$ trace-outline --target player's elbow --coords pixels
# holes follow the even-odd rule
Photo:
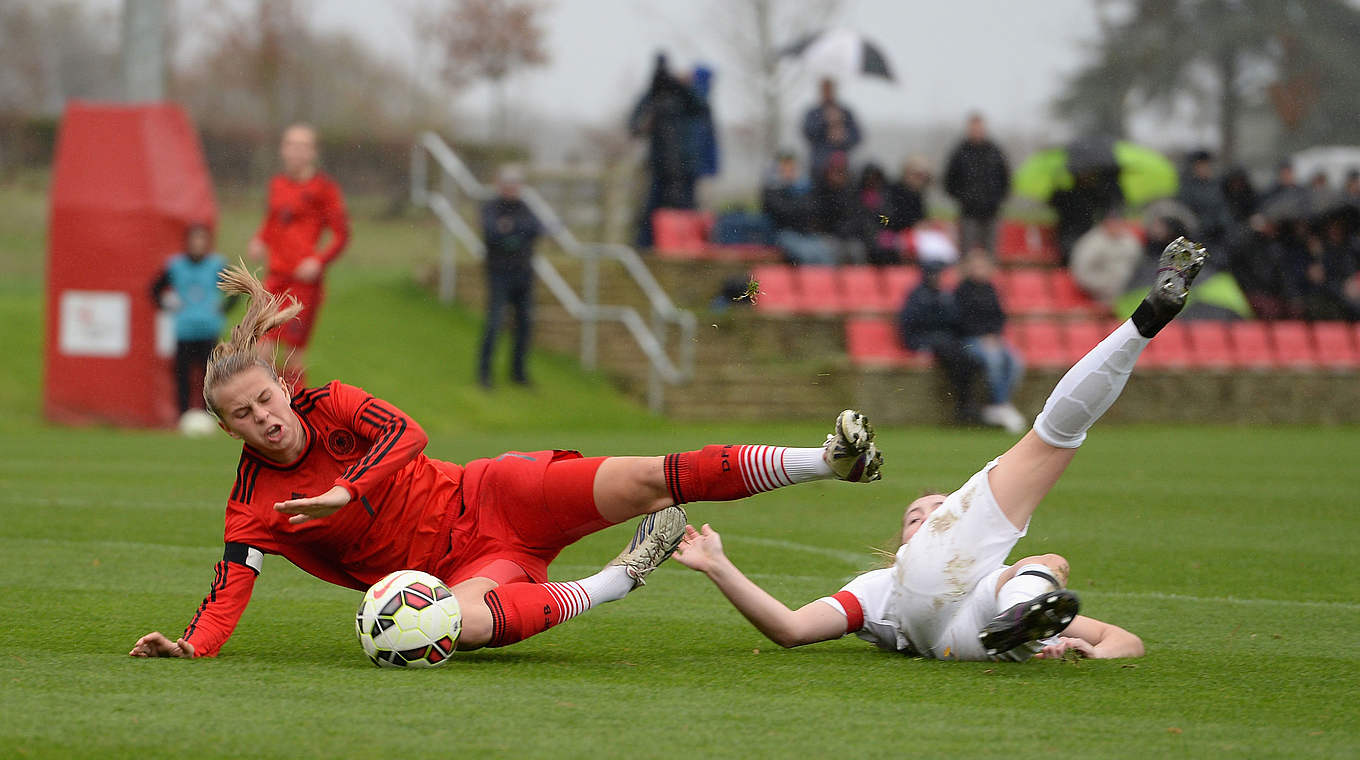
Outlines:
[[[766,635],[775,643],[785,649],[793,648],[823,640],[815,635],[812,631],[800,626],[795,622],[782,625],[775,630],[767,631]]]
[[[1129,639],[1125,656],[1132,658],[1144,656],[1145,652],[1144,644],[1141,638],[1134,634],[1126,632]]]

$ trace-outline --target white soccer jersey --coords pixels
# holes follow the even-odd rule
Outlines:
[[[894,620],[888,616],[893,587],[893,568],[882,568],[858,576],[847,584],[836,594],[818,600],[829,604],[847,617],[847,631],[881,648],[893,651],[901,651],[911,646]]]

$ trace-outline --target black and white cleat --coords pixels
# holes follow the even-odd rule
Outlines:
[[[1002,612],[986,625],[979,634],[979,639],[988,656],[994,656],[1030,642],[1055,636],[1065,630],[1079,612],[1080,605],[1078,596],[1070,590],[1062,589],[1042,594],[1027,601],[1015,605]]]

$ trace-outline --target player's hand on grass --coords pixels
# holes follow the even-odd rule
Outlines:
[[[256,261],[262,261],[267,257],[268,251],[267,246],[257,237],[252,237],[249,242],[247,248],[247,254],[250,259]]]
[[[1058,643],[1045,646],[1035,657],[1041,659],[1061,659],[1072,654],[1087,658],[1094,658],[1098,657],[1093,646],[1083,639],[1071,637],[1060,637]]]
[[[160,632],[152,632],[140,638],[128,654],[134,657],[170,657],[193,658],[195,649],[183,637],[173,642]]]
[[[294,272],[295,279],[305,283],[311,283],[318,280],[322,271],[322,264],[320,260],[314,256],[303,259],[298,265]]]
[[[291,524],[301,524],[313,519],[324,518],[334,513],[351,501],[350,492],[342,486],[335,486],[325,493],[314,497],[287,500],[274,505],[275,510],[293,516],[288,519]]]
[[[704,524],[700,530],[696,530],[692,525],[686,525],[685,534],[673,555],[674,559],[685,566],[698,571],[707,573],[719,562],[725,559],[720,535],[711,528],[709,524]]]

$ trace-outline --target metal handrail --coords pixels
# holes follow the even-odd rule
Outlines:
[[[653,411],[660,412],[664,401],[664,386],[686,383],[693,377],[695,318],[689,311],[676,307],[635,250],[622,244],[581,243],[537,190],[525,186],[519,195],[541,226],[562,251],[583,261],[582,295],[577,293],[547,257],[533,256],[533,271],[567,312],[582,325],[581,363],[592,370],[597,362],[598,324],[603,321],[617,322],[627,330],[649,362],[648,402]],[[440,136],[428,131],[418,137],[412,151],[412,203],[429,208],[441,224],[440,299],[447,303],[454,299],[456,272],[455,242],[477,260],[485,259],[485,243],[458,211],[453,199],[455,191],[479,203],[495,196],[494,189],[481,183]],[[650,324],[631,306],[599,305],[599,259],[617,261],[646,298],[652,314]],[[673,361],[665,346],[670,326],[678,329],[679,360]],[[428,157],[432,157],[440,169],[439,187],[430,189]]]

